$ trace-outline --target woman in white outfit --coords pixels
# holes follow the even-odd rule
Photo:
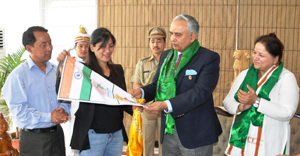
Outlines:
[[[234,83],[228,94],[223,102],[226,110],[230,113],[235,115],[234,121],[231,130],[228,146],[225,152],[226,155],[233,156],[274,156],[278,154],[289,154],[290,128],[290,120],[293,116],[297,108],[299,100],[299,93],[296,79],[293,73],[284,68],[281,59],[284,46],[274,33],[270,33],[272,34],[260,36],[255,42],[255,46],[252,55],[252,59],[253,63],[250,68],[240,73]]]
[[[80,26],[79,32],[76,36],[74,41],[75,43],[74,48],[76,53],[75,58],[77,61],[84,62],[88,57],[88,52],[90,41],[90,36],[87,32],[85,28],[82,26]],[[73,132],[73,129],[75,118],[74,114],[77,110],[79,106],[79,102],[77,101],[72,101],[70,110],[71,116],[70,120],[64,124],[62,124],[62,128],[64,129],[65,138],[66,152],[66,156],[79,156],[79,152],[80,151],[71,149],[70,144],[71,137]],[[66,52],[66,50],[63,51]]]

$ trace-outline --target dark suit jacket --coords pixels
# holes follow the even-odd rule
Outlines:
[[[176,97],[169,99],[173,109],[172,116],[175,120],[175,124],[180,141],[183,146],[190,149],[212,144],[218,141],[218,137],[222,132],[220,124],[214,109],[214,105],[212,93],[217,84],[219,76],[219,67],[220,59],[219,54],[202,47],[200,47],[198,51],[184,68],[182,68],[178,75],[176,82],[177,87],[176,90]],[[161,55],[157,71],[152,83],[152,84],[141,88],[144,90],[146,102],[154,99],[156,91],[157,82],[162,64],[167,55],[170,50],[167,50]],[[164,111],[162,111],[161,120],[161,134],[164,134],[166,115]],[[186,70],[191,70],[191,69],[196,71],[197,75],[192,75],[191,79],[186,74]],[[160,140],[162,144],[164,135],[161,135]]]
[[[71,144],[72,149],[77,149],[81,150],[90,149],[89,139],[88,136],[88,132],[92,123],[95,111],[94,112],[95,106],[96,104],[87,103],[85,102],[80,102],[79,108],[75,114],[76,118],[75,119],[74,127],[71,141],[70,146]],[[114,76],[119,76],[122,85],[120,86],[119,87],[126,91],[126,87],[123,69],[121,65],[116,65],[114,66],[116,70],[114,74],[116,75]],[[118,116],[122,116],[121,122],[122,122],[124,111],[131,115],[133,114],[132,107],[130,106],[103,106],[104,108],[102,109],[105,109],[105,107],[113,107],[114,109],[118,109],[121,114]],[[123,135],[124,139],[124,141],[128,142],[128,140],[123,123],[120,123],[123,125],[122,128]],[[113,120],[115,119],[111,119],[109,120]],[[118,120],[120,119],[116,119],[114,120]],[[113,133],[114,131],[110,132]]]

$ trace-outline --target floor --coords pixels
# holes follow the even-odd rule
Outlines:
[[[127,156],[126,153],[127,146],[123,146],[123,151],[122,156]],[[154,156],[158,156],[159,150],[158,152],[158,148],[155,148],[154,151]]]

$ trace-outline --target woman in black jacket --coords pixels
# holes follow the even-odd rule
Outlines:
[[[92,103],[80,102],[79,108],[75,114],[75,121],[71,143],[71,148],[80,150],[80,156],[117,156],[122,154],[123,141],[128,141],[128,140],[123,123],[123,117],[124,111],[132,115],[132,106],[112,106]],[[118,64],[113,64],[111,57],[115,47],[116,42],[115,38],[107,28],[98,28],[92,32],[88,57],[85,61],[86,66],[126,91],[126,87],[123,67]]]

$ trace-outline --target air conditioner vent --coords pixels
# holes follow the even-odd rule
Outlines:
[[[0,27],[0,52],[4,50],[4,29],[1,29]]]

